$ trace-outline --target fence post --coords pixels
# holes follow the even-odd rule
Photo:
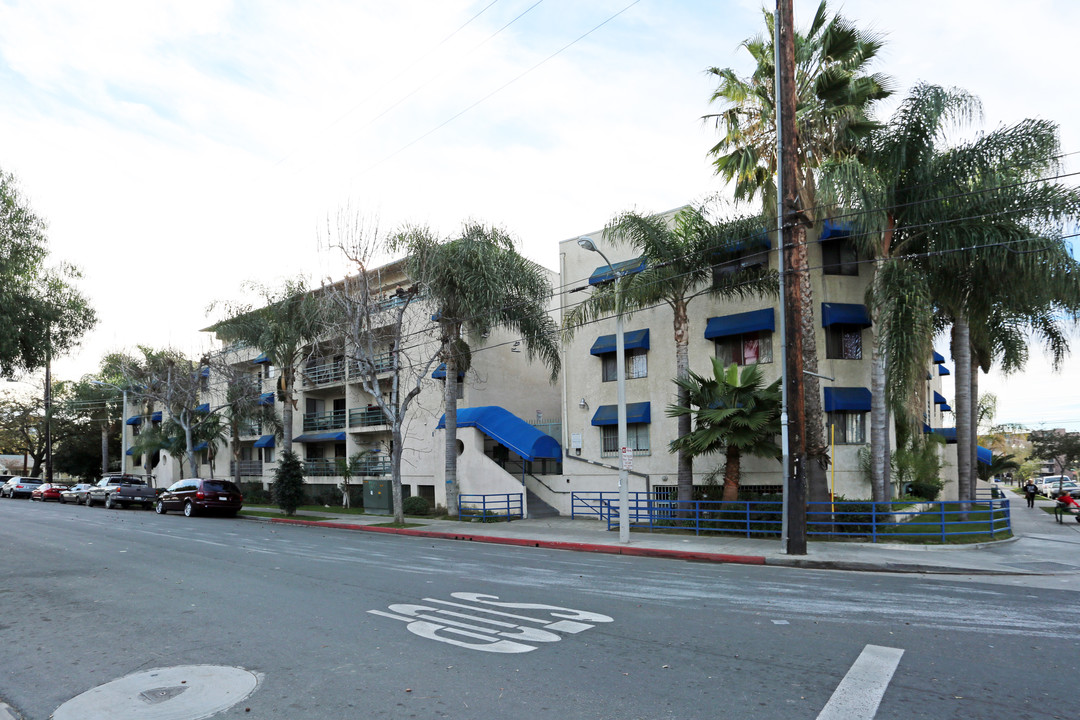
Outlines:
[[[941,522],[941,539],[942,543],[945,543],[947,534],[946,529],[946,503],[943,501],[939,503],[940,508]]]
[[[877,516],[876,512],[877,508],[877,502],[871,500],[871,531],[872,543],[876,543],[877,537]]]

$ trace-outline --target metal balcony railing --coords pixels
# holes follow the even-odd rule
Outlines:
[[[339,360],[324,364],[307,366],[303,371],[303,379],[305,386],[315,386],[343,382],[345,378],[345,364],[343,360]]]
[[[340,429],[346,428],[346,410],[334,410],[334,411],[315,413],[306,413],[303,417],[303,428],[304,432]]]
[[[309,459],[304,461],[304,474],[308,477],[332,477],[340,475],[337,459]],[[379,459],[364,459],[357,465],[354,477],[377,477],[391,474],[389,459]]]
[[[389,421],[380,408],[376,407],[363,408],[353,409],[349,411],[349,428],[378,427],[388,425]]]
[[[392,356],[388,353],[376,357],[373,362],[377,374],[392,371]],[[363,377],[363,373],[360,360],[356,359],[349,360],[349,378],[355,380],[359,380]]]
[[[261,477],[263,473],[262,467],[263,463],[254,459],[253,461],[239,461],[240,477]],[[230,465],[230,476],[235,476],[237,462],[231,460]]]

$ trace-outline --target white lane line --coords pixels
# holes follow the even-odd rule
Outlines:
[[[856,661],[842,680],[829,701],[818,716],[816,720],[871,720],[875,717],[878,707],[904,652],[900,649],[871,645],[867,645]]]

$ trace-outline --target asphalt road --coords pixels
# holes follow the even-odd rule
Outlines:
[[[181,698],[194,698],[194,666],[221,666],[251,680],[254,688],[229,696],[238,702],[212,717],[319,719],[363,718],[746,719],[868,720],[1076,718],[1079,646],[1074,589],[942,578],[707,564],[456,542],[272,524],[243,519],[162,517],[146,512],[0,500],[0,695],[28,720],[44,720],[75,697],[133,673],[162,668],[145,687],[158,695],[134,700],[135,717],[165,719]],[[120,704],[106,705],[101,717],[123,720]],[[92,717],[69,709],[67,717]]]

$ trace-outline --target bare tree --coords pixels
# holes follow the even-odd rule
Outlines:
[[[333,308],[336,328],[326,334],[344,339],[350,375],[358,380],[372,400],[371,405],[390,429],[390,459],[395,522],[404,523],[401,470],[405,423],[410,407],[422,391],[424,379],[429,376],[437,360],[439,347],[430,336],[431,326],[416,302],[421,298],[417,286],[408,280],[404,260],[375,268],[375,260],[393,238],[381,236],[377,222],[365,222],[360,215],[344,208],[332,224],[328,218],[326,243],[329,248],[340,251],[356,270],[344,280],[324,288],[325,298]]]

